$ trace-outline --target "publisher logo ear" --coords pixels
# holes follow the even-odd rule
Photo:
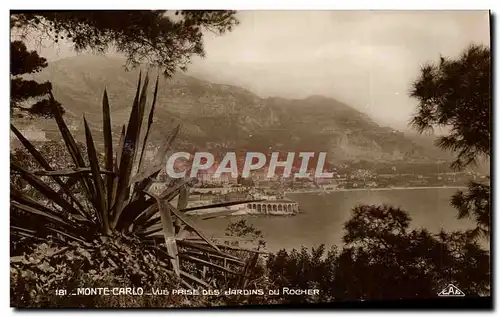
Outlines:
[[[459,289],[459,288],[452,284],[448,284],[438,295],[438,296],[443,297],[452,297],[450,296],[457,297],[462,297],[466,295]]]

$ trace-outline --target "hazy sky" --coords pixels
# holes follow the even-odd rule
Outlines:
[[[439,59],[439,55],[456,56],[471,43],[490,44],[488,11],[262,11],[247,11],[238,13],[241,24],[230,33],[217,38],[209,33],[205,38],[206,58],[194,60],[189,72],[217,82],[240,85],[262,96],[279,96],[291,98],[299,98],[317,94],[333,97],[367,113],[380,122],[398,128],[404,128],[416,106],[415,101],[407,97],[410,83],[417,78],[421,64]],[[51,48],[42,51],[50,60],[74,55],[61,45],[58,55]]]

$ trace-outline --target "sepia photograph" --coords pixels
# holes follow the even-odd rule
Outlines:
[[[15,308],[329,308],[493,308],[492,293],[490,165],[492,109],[492,63],[490,53],[493,14],[487,10],[178,10],[10,10],[10,307]]]

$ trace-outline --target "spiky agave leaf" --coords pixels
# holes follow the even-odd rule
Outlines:
[[[151,222],[152,219],[158,212],[157,206],[151,201],[146,203],[149,205],[139,213],[137,217],[133,220],[134,226],[141,229],[146,228],[153,224],[156,221]],[[170,187],[166,188],[159,196],[160,200],[170,201],[174,199],[179,192],[181,188],[187,184],[187,180],[180,179],[176,183],[172,183]]]
[[[139,166],[138,170],[140,171],[141,169],[144,156],[147,142],[149,138],[149,135],[150,131],[153,121],[154,113],[156,102],[158,90],[159,78],[159,74],[156,79],[156,82],[153,96],[153,100],[152,104],[148,118],[147,128],[145,134],[143,142],[143,147],[140,155],[139,162],[138,166]]]
[[[180,276],[180,270],[177,245],[175,239],[175,231],[174,229],[170,206],[166,205],[159,197],[151,193],[148,193],[151,197],[155,199],[159,209],[161,222],[165,240],[165,244],[167,248],[169,256],[171,257],[171,261],[174,271],[176,275]]]
[[[113,152],[112,137],[111,124],[110,107],[107,92],[105,88],[103,98],[103,132],[104,144],[105,164],[105,168],[110,171],[114,170],[113,169]],[[113,183],[113,176],[105,176],[106,181],[107,203],[111,202],[112,197]]]
[[[178,256],[189,261],[202,264],[202,265],[211,267],[234,275],[238,275],[241,273],[233,271],[223,266],[219,265],[216,264],[207,260],[196,257],[186,253],[185,254],[181,254]]]
[[[222,256],[214,254],[209,254],[201,252],[192,251],[190,250],[186,250],[183,254],[191,255],[200,258],[204,258],[208,259],[215,258],[222,260],[223,260],[238,264],[245,265],[245,262],[240,260],[229,257]]]
[[[177,204],[177,208],[178,210],[182,210],[186,208],[188,203],[189,189],[187,185],[184,185],[180,190],[178,199]],[[177,230],[179,238],[181,236],[185,230],[187,224],[185,222],[184,225],[178,215],[176,221],[175,226]]]
[[[140,95],[140,80],[138,84],[136,95],[128,123],[124,141],[124,145],[121,157],[119,169],[117,190],[116,199],[114,203],[113,212],[114,214],[111,223],[111,227],[114,228],[118,222],[124,207],[128,200],[130,191],[130,180],[132,177],[134,161],[139,145],[138,143],[140,131],[143,119],[144,110],[146,101],[146,93],[149,80],[147,74]]]
[[[186,211],[204,210],[223,207],[228,207],[236,205],[244,204],[264,201],[261,199],[251,199],[253,200],[234,201],[230,201],[221,203],[217,203],[208,205],[199,206],[186,208],[181,211],[188,212]]]
[[[25,230],[29,230],[40,238],[42,238],[54,231],[55,227],[59,228],[61,232],[75,240],[82,240],[90,241],[93,237],[94,233],[92,230],[95,224],[83,217],[80,218],[70,214],[66,215],[57,210],[51,209],[43,205],[26,195],[20,192],[15,188],[11,186],[11,214],[10,218],[11,232],[25,232]]]
[[[19,173],[24,180],[28,182],[31,186],[37,190],[51,201],[55,202],[55,203],[68,212],[74,214],[80,214],[80,211],[79,211],[62,197],[53,189],[39,178],[24,168],[15,161],[11,161],[11,168],[15,171]]]
[[[146,167],[140,164],[138,172],[130,181],[131,184],[137,182],[143,183],[135,189],[138,193],[143,190],[152,180],[161,169],[165,168],[167,153],[176,137],[179,131],[181,126],[179,124],[174,130],[170,132],[166,139],[162,144],[154,158],[154,164],[150,166]],[[146,148],[144,144],[143,149]]]
[[[118,142],[118,147],[116,153],[116,157],[114,163],[114,171],[117,172],[119,171],[119,166],[121,159],[121,155],[123,151],[125,140],[126,126],[125,123],[122,127],[119,141]]]
[[[65,122],[59,109],[56,105],[55,100],[51,92],[49,92],[52,108],[53,113],[60,132],[62,136],[68,150],[77,168],[85,168],[85,163],[83,157],[79,149],[75,140]],[[89,201],[93,201],[95,193],[89,178],[87,175],[83,175],[80,179],[82,185]]]
[[[174,208],[169,202],[168,205],[172,213],[185,224],[187,228],[195,233],[213,248],[218,251],[220,251],[218,247],[209,240],[201,231],[196,228],[196,226],[191,223],[188,219],[181,215],[181,213]]]
[[[11,124],[11,129],[24,146],[28,151],[43,168],[47,171],[53,171],[50,165],[32,143],[23,136],[21,132],[17,130],[15,126]],[[71,183],[65,183],[61,178],[56,175],[51,176],[57,184],[61,187],[60,191],[67,195],[71,198],[71,201],[77,205],[81,214],[88,217],[89,215],[88,213],[71,191]]]
[[[144,114],[148,81],[148,75],[142,87],[140,76],[128,124],[123,126],[120,140],[117,145],[114,160],[111,133],[111,119],[107,91],[103,96],[103,131],[105,158],[105,167],[99,166],[93,135],[84,117],[87,152],[91,166],[86,166],[81,153],[61,114],[56,111],[55,118],[59,129],[76,169],[53,171],[43,157],[27,142],[22,143],[45,169],[37,174],[51,176],[62,188],[56,191],[36,175],[12,161],[12,169],[21,174],[22,178],[41,193],[47,200],[55,203],[57,208],[53,209],[49,208],[14,189],[11,193],[12,209],[20,211],[11,212],[11,231],[20,236],[37,238],[52,235],[59,237],[61,242],[73,240],[88,246],[100,233],[105,235],[117,231],[139,237],[145,247],[155,249],[160,261],[173,269],[170,273],[181,278],[183,285],[190,285],[185,279],[205,287],[210,286],[207,282],[182,269],[180,259],[202,266],[206,272],[207,267],[229,273],[238,273],[225,265],[230,262],[233,266],[245,263],[237,257],[222,251],[226,246],[214,243],[199,230],[185,215],[186,211],[235,205],[255,201],[230,202],[192,208],[187,207],[189,181],[179,180],[169,183],[167,189],[160,195],[156,196],[146,193],[154,178],[164,166],[164,160],[181,126],[176,127],[162,144],[150,168],[144,168],[145,148],[150,132],[158,87],[157,80],[153,102],[149,115],[144,139],[141,144],[140,135]],[[84,213],[60,195],[61,190],[67,192],[79,181],[82,185],[91,209]],[[199,237],[199,241],[189,242],[184,235],[187,231]],[[71,177],[67,182],[59,182],[55,179],[60,176]],[[140,160],[138,172],[134,175],[134,168],[136,160]],[[169,203],[179,195],[177,208]],[[116,259],[109,259],[111,265],[117,266]],[[34,217],[35,221],[26,221],[28,217]],[[157,235],[161,235],[162,239],[158,240]],[[130,195],[132,186],[134,195]]]
[[[91,167],[93,180],[96,191],[94,205],[100,217],[103,221],[103,233],[108,234],[110,233],[108,211],[106,196],[106,192],[103,181],[100,174],[100,170],[99,163],[96,150],[94,144],[91,131],[85,118],[84,117],[84,122],[85,132],[87,144],[87,148],[89,160]]]
[[[135,184],[134,193],[132,200],[143,201],[144,190],[148,188],[152,184],[154,179],[165,166],[166,155],[176,136],[180,127],[180,124],[168,135],[166,142],[163,142],[161,147],[154,159],[154,164],[142,170],[139,169],[138,173],[132,178],[129,185]],[[124,227],[123,221],[127,224],[143,212],[143,209],[138,208],[134,208],[127,211],[122,219],[120,219],[117,225],[119,229]],[[142,148],[145,149],[145,143]]]
[[[33,171],[33,174],[39,176],[71,176],[77,174],[91,174],[92,170],[92,168],[82,167],[84,168],[75,168],[56,170],[43,170]],[[115,175],[116,173],[112,171],[101,169],[99,171],[100,174]]]
[[[116,155],[114,162],[113,167],[114,172],[118,174],[119,170],[119,167],[121,159],[121,155],[123,151],[124,146],[126,129],[126,125],[123,125],[122,128],[119,141],[118,140],[118,145]],[[118,177],[115,176],[113,179],[112,186],[111,199],[109,203],[110,212],[114,209],[114,205],[116,200],[116,196],[118,188]]]

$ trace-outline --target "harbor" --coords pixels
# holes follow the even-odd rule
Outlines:
[[[228,206],[215,207],[206,209],[199,209],[187,211],[186,214],[191,215],[201,215],[222,214],[226,216],[258,215],[281,216],[293,216],[300,212],[300,208],[298,203],[292,199],[285,196],[283,191],[259,191],[254,188],[238,187],[228,188],[220,187],[210,188],[210,191],[200,191],[201,188],[191,188],[188,200],[187,208],[193,208],[218,204],[222,204],[228,202],[245,201],[245,203]],[[178,204],[174,199],[173,204]]]

